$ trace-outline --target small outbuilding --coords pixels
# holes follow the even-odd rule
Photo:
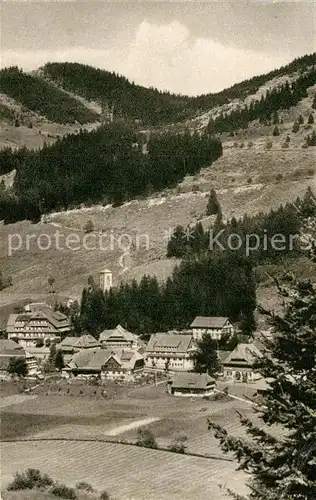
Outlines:
[[[172,380],[168,382],[168,392],[173,395],[178,396],[188,396],[203,397],[212,395],[214,391],[215,387],[215,380],[206,373],[202,374],[194,373],[186,373],[177,373]]]

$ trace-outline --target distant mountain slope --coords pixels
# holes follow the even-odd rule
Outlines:
[[[0,71],[0,91],[21,103],[24,107],[41,115],[53,122],[60,123],[73,123],[78,122],[82,124],[97,121],[98,115],[87,108],[75,99],[71,97],[64,92],[40,78],[24,73],[15,66],[10,68],[6,68]],[[1,115],[5,114],[8,118],[8,110],[2,106],[1,109]]]
[[[246,80],[218,93],[202,95],[197,97],[191,97],[172,94],[168,92],[161,92],[156,89],[142,87],[117,74],[76,63],[47,63],[40,71],[40,75],[56,84],[61,88],[92,100],[98,101],[110,109],[114,108],[114,115],[129,119],[138,120],[147,125],[154,125],[178,122],[187,118],[191,118],[197,114],[227,103],[234,99],[244,99],[250,94],[256,93],[258,89],[268,81],[278,76],[287,75],[294,72],[303,72],[308,68],[316,64],[316,53],[296,59],[287,65],[263,75]]]

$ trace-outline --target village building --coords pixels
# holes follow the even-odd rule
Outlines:
[[[192,335],[170,334],[157,333],[152,335],[145,350],[145,365],[147,369],[163,371],[188,371],[193,370],[194,365],[191,357],[192,353],[195,349]]]
[[[56,349],[62,351],[65,362],[69,361],[74,354],[81,351],[89,349],[101,349],[101,345],[99,341],[95,339],[92,335],[88,334],[78,337],[68,336],[60,343],[56,345]]]
[[[143,372],[144,366],[144,359],[143,355],[136,351],[129,349],[124,349],[120,351],[116,350],[111,352],[109,356],[103,365],[101,371],[101,379],[126,378],[130,378],[135,375]]]
[[[45,304],[29,304],[26,311],[18,314],[10,314],[7,322],[6,331],[9,339],[11,339],[17,342],[24,347],[36,346],[41,340],[44,344],[47,340],[51,343],[60,341],[62,335],[66,334],[71,331],[71,326],[69,318],[63,314],[54,310]]]
[[[31,375],[36,374],[38,370],[38,365],[35,357],[24,349],[21,345],[17,343],[10,339],[0,339],[0,378],[7,378],[9,374],[7,370],[11,359],[25,359],[28,370],[28,374]]]
[[[239,343],[233,351],[227,353],[227,356],[222,360],[223,374],[224,378],[231,379],[235,381],[246,382],[256,381],[261,375],[254,371],[254,364],[257,358],[262,357],[262,353],[254,344],[248,343]]]
[[[102,379],[131,378],[137,373],[142,373],[144,366],[144,359],[142,355],[136,351],[129,349],[118,349],[114,350],[108,349],[88,349],[83,351],[76,353],[66,365],[62,372],[63,376],[68,377],[74,376],[87,377],[97,376]]]
[[[168,392],[173,395],[176,396],[193,397],[191,396],[200,397],[204,397],[212,395],[214,393],[215,385],[215,380],[206,373],[201,374],[195,373],[177,373],[172,380],[168,382]]]
[[[225,336],[231,337],[234,333],[234,328],[228,317],[206,316],[197,316],[194,320],[190,326],[193,333],[193,337],[195,341],[201,340],[203,335],[206,334],[210,335],[213,340],[219,340]]]
[[[115,329],[105,330],[100,334],[99,340],[103,348],[128,348],[137,350],[141,348],[145,345],[139,338],[138,336],[130,332],[124,328],[120,325],[117,325]]]

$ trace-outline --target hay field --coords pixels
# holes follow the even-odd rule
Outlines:
[[[73,485],[80,480],[86,480],[96,489],[106,489],[115,500],[177,500],[192,499],[201,500],[207,498],[217,500],[227,498],[220,485],[226,485],[240,492],[245,491],[243,484],[244,475],[235,472],[233,464],[220,462],[131,446],[108,443],[81,443],[53,442],[31,443],[22,442],[13,444],[3,443],[3,453],[6,458],[2,468],[2,480],[4,486],[11,479],[12,469],[23,470],[26,463],[32,467],[40,467],[42,471],[48,473],[61,482]]]

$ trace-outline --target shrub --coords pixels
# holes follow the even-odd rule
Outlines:
[[[248,178],[247,181],[248,184],[251,184],[252,182],[252,178]]]
[[[110,500],[110,498],[109,494],[105,491],[101,492],[100,496],[100,500]]]
[[[83,230],[85,233],[89,233],[94,231],[94,227],[93,223],[91,219],[90,218],[84,226],[83,225]]]
[[[148,448],[157,449],[157,444],[154,436],[150,430],[146,429],[139,428],[137,433],[138,435],[138,439],[136,443],[139,447],[140,446]]]
[[[273,145],[274,144],[270,141],[267,141],[265,145],[266,150],[267,149],[271,149]]]
[[[244,143],[242,142],[239,147],[242,148],[244,148]]]
[[[56,484],[51,491],[52,494],[68,500],[76,500],[77,496],[75,491],[74,489],[62,484]]]
[[[47,487],[53,485],[53,481],[47,474],[43,474],[37,469],[30,468],[24,473],[20,473],[16,472],[12,483],[10,483],[7,489],[10,490],[22,490],[27,489],[42,488]]]
[[[247,147],[249,148],[253,147],[253,143],[254,142],[250,141],[247,143]]]
[[[282,149],[286,149],[289,148],[289,142],[286,142],[282,144]]]
[[[83,490],[89,492],[93,492],[94,490],[92,486],[90,484],[83,481],[76,483],[76,488],[79,490]]]
[[[185,452],[186,447],[185,442],[187,441],[187,437],[186,436],[178,435],[180,436],[176,436],[173,443],[169,446],[169,450],[173,452],[178,453],[184,454]]]
[[[283,179],[283,175],[279,173],[278,175],[277,173],[276,180],[279,181]]]

